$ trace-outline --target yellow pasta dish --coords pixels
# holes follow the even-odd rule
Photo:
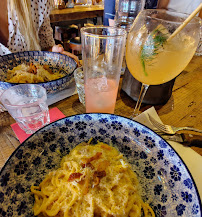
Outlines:
[[[8,70],[7,75],[6,82],[15,83],[37,83],[55,80],[60,78],[65,76],[63,75],[65,74],[58,72],[53,73],[51,69],[50,69],[48,65],[43,65],[43,66],[37,63],[33,64],[33,63],[28,64],[30,65],[22,64],[21,64],[15,67],[12,70]]]
[[[66,156],[62,159],[60,167],[56,170],[49,173],[41,183],[37,186],[31,186],[31,192],[35,195],[34,211],[34,215],[39,216],[70,217],[133,217],[150,216],[154,217],[155,215],[151,207],[147,204],[143,202],[139,194],[139,184],[136,175],[132,170],[130,165],[126,161],[121,153],[113,147],[100,142],[94,146],[84,142],[77,146]]]

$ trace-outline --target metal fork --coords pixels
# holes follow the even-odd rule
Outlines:
[[[176,127],[168,125],[166,125],[162,124],[155,120],[152,116],[148,114],[149,118],[149,119],[154,126],[159,130],[160,130],[165,133],[168,134],[174,134],[178,131],[186,130],[191,131],[202,133],[202,130],[197,129],[190,127]]]
[[[7,111],[0,103],[0,112],[2,112]]]

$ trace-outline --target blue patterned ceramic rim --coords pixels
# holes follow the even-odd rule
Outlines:
[[[201,217],[201,201],[194,181],[191,175],[183,161],[168,143],[150,129],[132,120],[120,116],[108,114],[82,114],[64,118],[53,123],[38,131],[21,144],[11,156],[3,168],[0,173],[0,216],[23,216],[30,217],[34,216],[32,206],[33,208],[34,198],[30,191],[30,186],[39,184],[48,172],[58,168],[62,157],[68,154],[70,150],[83,141],[87,141],[92,137],[94,142],[99,140],[117,147],[124,155],[132,166],[138,177],[140,183],[141,189],[140,193],[144,201],[150,204],[154,211],[157,217],[167,217],[184,216]]]
[[[49,94],[55,93],[68,87],[69,85],[73,80],[74,79],[73,74],[77,66],[77,63],[71,58],[63,54],[46,51],[24,51],[26,52],[22,52],[14,53],[3,56],[0,57],[0,90],[4,90],[7,89],[12,86],[17,85],[17,83],[13,83],[5,82],[6,76],[8,69],[12,69],[18,65],[24,63],[38,63],[42,65],[46,64],[53,68],[54,73],[56,70],[60,69],[65,75],[65,76],[59,79],[47,82],[37,83],[42,86],[46,89],[46,90],[48,94],[51,93]]]

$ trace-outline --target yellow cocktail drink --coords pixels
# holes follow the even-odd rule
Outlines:
[[[171,80],[184,70],[184,69],[190,61],[194,54],[197,47],[197,41],[192,37],[183,33],[179,33],[176,37],[167,42],[166,40],[169,36],[167,31],[163,26],[158,27],[163,33],[158,35],[162,38],[163,34],[166,38],[162,45],[158,46],[158,49],[155,49],[155,43],[153,33],[149,36],[146,33],[146,28],[142,27],[139,32],[131,32],[128,36],[126,48],[126,57],[127,65],[131,74],[132,74],[134,78],[143,83],[149,85],[158,85],[167,82]],[[147,36],[144,38],[145,35]]]
[[[167,82],[171,80],[181,73],[188,64],[193,56],[196,50],[200,37],[200,29],[201,23],[200,18],[195,17],[195,11],[192,16],[192,19],[188,18],[186,14],[179,13],[162,10],[142,10],[136,18],[132,26],[128,35],[126,47],[126,60],[128,68],[133,77],[142,83],[140,93],[132,118],[136,117],[140,112],[140,107],[143,99],[150,85],[159,85]]]

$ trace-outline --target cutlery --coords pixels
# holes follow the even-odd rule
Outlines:
[[[184,130],[197,132],[202,133],[202,130],[197,129],[190,127],[176,127],[168,125],[166,125],[162,124],[155,120],[152,116],[148,114],[149,119],[151,122],[157,129],[162,131],[167,134],[175,134],[176,132]]]
[[[182,134],[168,135],[161,135],[161,137],[168,141],[173,141],[181,143],[186,146],[193,146],[202,147],[202,136],[190,134],[180,133]]]
[[[7,111],[0,103],[0,112],[2,112]]]

